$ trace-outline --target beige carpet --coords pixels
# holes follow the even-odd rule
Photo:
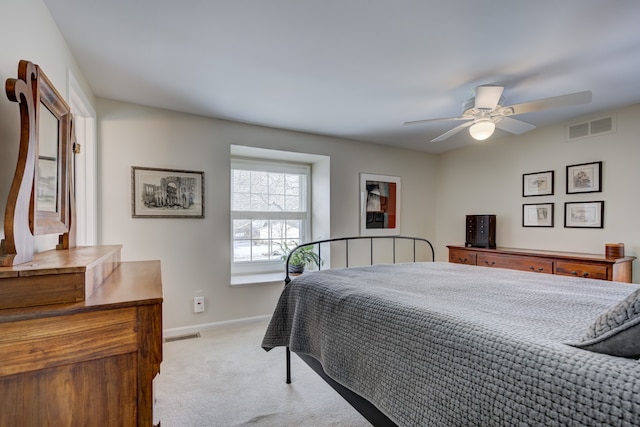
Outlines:
[[[267,322],[256,322],[204,331],[199,338],[164,343],[161,371],[155,382],[156,406],[156,419],[160,419],[162,427],[293,426],[318,427],[329,426],[352,427],[368,427],[372,426],[296,356],[292,356],[292,384],[285,384],[285,360],[284,349],[278,348],[267,353],[260,346]]]

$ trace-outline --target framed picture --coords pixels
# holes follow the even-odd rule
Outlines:
[[[567,228],[603,228],[604,205],[604,201],[593,201],[589,202],[565,202],[565,221],[564,226]]]
[[[400,177],[360,173],[360,205],[361,209],[360,222],[361,235],[400,235],[400,210],[401,182]]]
[[[582,193],[601,192],[602,190],[601,184],[602,178],[602,161],[597,162],[566,166],[566,190],[567,194]]]
[[[554,195],[554,171],[546,171],[544,172],[540,172],[527,174],[523,174],[523,197],[537,196],[550,195]]]
[[[522,223],[523,227],[554,227],[554,203],[544,203],[540,204],[523,204]]]
[[[204,172],[142,167],[132,166],[132,218],[204,218]]]

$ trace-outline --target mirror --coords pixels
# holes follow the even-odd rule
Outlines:
[[[38,65],[23,60],[18,63],[18,79],[7,79],[5,88],[8,99],[20,105],[20,144],[16,169],[6,204],[4,227],[5,237],[0,247],[0,266],[10,266],[28,262],[33,259],[35,235],[60,234],[58,249],[67,249],[75,247],[75,215],[71,150],[75,141],[72,126],[72,116],[69,107]]]
[[[39,101],[36,117],[38,132],[38,141],[37,145],[38,153],[35,172],[34,205],[34,222],[33,231],[35,235],[62,233],[69,232],[69,222],[67,204],[67,196],[69,189],[67,178],[69,167],[68,161],[69,157],[68,152],[70,148],[70,125],[71,115],[69,107],[39,67],[36,66],[38,70],[38,83]]]
[[[45,105],[41,105],[40,110],[38,131],[39,135],[37,171],[35,207],[36,211],[54,212],[58,212],[57,199],[57,191],[59,179],[58,175],[59,125],[58,119],[48,109]]]

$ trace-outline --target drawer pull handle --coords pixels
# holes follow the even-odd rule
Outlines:
[[[543,272],[544,270],[544,268],[543,267],[539,267],[537,270],[540,272]],[[530,266],[530,270],[533,271],[535,271],[535,267],[534,266]]]
[[[581,275],[584,277],[588,277],[589,276],[589,272],[585,272]],[[571,275],[576,275],[577,277],[578,273],[577,271],[576,271],[572,271]]]
[[[543,272],[544,270],[544,268],[543,267],[539,267],[538,270],[538,271]]]
[[[485,260],[484,263],[489,266],[491,266],[495,265],[495,261],[492,261],[490,264],[489,262]]]
[[[464,259],[459,257],[458,259],[460,261],[458,262],[465,263],[468,261],[468,258],[464,258]]]

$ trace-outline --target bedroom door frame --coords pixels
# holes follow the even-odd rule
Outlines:
[[[68,69],[68,94],[67,98],[74,118],[74,128],[77,142],[80,146],[80,153],[74,156],[76,214],[77,221],[76,228],[77,235],[76,240],[78,246],[97,245],[97,123],[95,111],[72,72]]]

